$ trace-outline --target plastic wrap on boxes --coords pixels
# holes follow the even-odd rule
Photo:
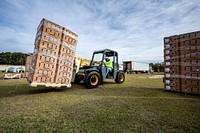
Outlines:
[[[170,72],[170,68],[165,68],[165,72]]]
[[[166,78],[170,78],[170,74],[166,74],[165,78],[166,76]]]
[[[169,49],[170,48],[170,44],[166,44],[166,49]]]
[[[167,85],[166,88],[166,90],[170,90],[170,86]]]
[[[168,60],[170,59],[170,56],[166,56],[165,59]]]
[[[170,84],[170,80],[166,80],[166,84]]]
[[[168,54],[171,52],[168,50],[165,51],[167,55]]]
[[[165,62],[166,66],[170,66],[170,62]]]

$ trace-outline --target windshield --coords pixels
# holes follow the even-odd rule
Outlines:
[[[99,66],[101,64],[103,56],[103,53],[97,53],[99,54],[94,54],[94,56],[91,66]]]

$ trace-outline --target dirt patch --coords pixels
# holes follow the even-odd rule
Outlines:
[[[146,79],[150,78],[151,79],[163,78],[165,76],[163,75],[150,75],[148,76],[141,76],[138,78]]]
[[[150,78],[163,78],[165,76],[163,75],[154,75],[152,76],[148,77]]]

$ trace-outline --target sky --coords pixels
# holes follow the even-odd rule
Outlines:
[[[53,22],[65,27],[78,34],[78,42],[76,50],[76,56],[79,56],[83,58],[91,59],[93,51],[108,48],[117,51],[119,55],[119,61],[130,60],[147,63],[154,62],[152,63],[163,62],[163,50],[164,46],[163,41],[163,37],[195,31],[200,31],[200,0],[1,0],[0,5],[0,52],[17,52],[32,53],[34,48],[34,43],[37,27],[42,19],[45,18]]]

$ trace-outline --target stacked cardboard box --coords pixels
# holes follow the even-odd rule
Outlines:
[[[174,91],[187,93],[200,94],[200,31],[189,33],[184,34],[176,35],[164,38],[164,56],[165,68],[164,85],[164,89]]]
[[[48,20],[44,19],[43,19],[37,29],[37,32],[35,42],[35,46],[29,73],[28,80],[31,84],[31,86],[43,85],[57,87],[65,86],[70,87],[71,85],[71,81],[73,66],[73,64],[75,53],[77,43],[77,39],[78,35],[67,29]]]
[[[28,77],[29,69],[31,63],[31,59],[32,57],[31,56],[27,56],[25,66],[25,77]]]

